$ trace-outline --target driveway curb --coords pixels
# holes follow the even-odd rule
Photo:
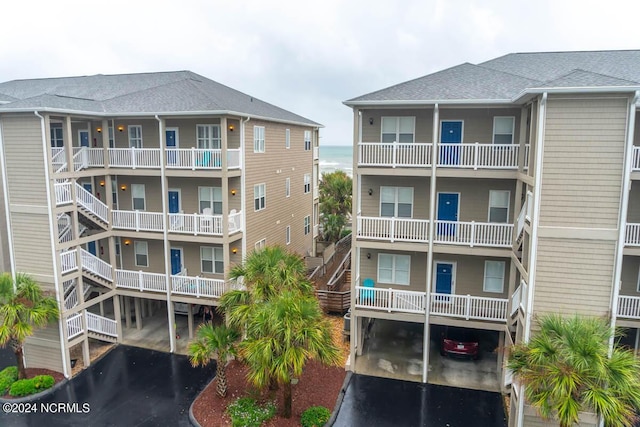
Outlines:
[[[29,402],[48,395],[52,393],[67,383],[70,380],[65,378],[53,386],[45,390],[38,393],[22,397],[19,397],[10,399],[0,398],[0,403],[18,403]]]
[[[331,427],[335,422],[340,409],[347,389],[349,385],[353,375],[353,371],[347,371],[342,387],[338,395],[337,400],[330,418],[325,425],[325,427]]]

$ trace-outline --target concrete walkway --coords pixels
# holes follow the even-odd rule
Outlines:
[[[346,392],[334,426],[339,427],[416,427],[420,426],[437,427],[445,426],[454,427],[480,426],[485,427],[506,427],[506,419],[504,413],[501,395],[497,393],[418,383],[358,375],[353,375]]]
[[[214,364],[204,368],[192,368],[186,356],[171,354],[145,349],[120,345],[53,393],[36,401],[38,409],[37,413],[23,415],[0,413],[0,426],[44,426],[48,427],[87,426],[190,426],[188,415],[189,407],[197,395],[214,376]],[[40,409],[40,403],[78,403],[77,408],[67,408],[61,412],[45,414]],[[88,404],[88,412],[83,411],[84,403]]]

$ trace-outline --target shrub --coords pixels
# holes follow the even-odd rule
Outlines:
[[[301,423],[302,427],[321,427],[325,425],[329,419],[331,415],[330,410],[325,407],[321,406],[312,406],[304,411],[301,417]]]
[[[268,403],[264,406],[258,405],[255,399],[246,397],[238,399],[227,407],[227,412],[231,418],[233,427],[258,427],[262,425],[262,423],[272,418],[275,414],[276,409],[274,403]]]
[[[30,379],[26,379],[15,381],[10,388],[9,394],[14,397],[19,397],[34,394],[52,387],[55,381],[51,375],[39,375]]]
[[[18,371],[17,366],[10,366],[0,371],[0,395],[4,395],[8,390],[13,383],[18,380]]]

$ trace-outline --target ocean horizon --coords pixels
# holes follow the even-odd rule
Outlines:
[[[319,165],[321,174],[334,172],[338,170],[341,170],[345,172],[351,177],[353,173],[353,147],[350,145],[344,145],[340,146],[336,145],[321,145],[319,149]]]

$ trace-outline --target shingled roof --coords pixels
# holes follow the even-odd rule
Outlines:
[[[316,126],[320,124],[189,71],[105,75],[19,80],[0,83],[0,112],[7,111],[41,110],[95,113],[107,116],[116,116],[120,114],[161,114],[182,113],[205,114],[210,113],[221,114],[225,113],[243,115]]]
[[[472,103],[477,102],[511,102],[525,91],[532,88],[573,88],[618,87],[640,89],[640,50],[619,51],[565,52],[519,53],[509,54],[477,65],[466,63],[345,101],[347,105],[386,103],[391,102],[448,102],[455,101]]]

